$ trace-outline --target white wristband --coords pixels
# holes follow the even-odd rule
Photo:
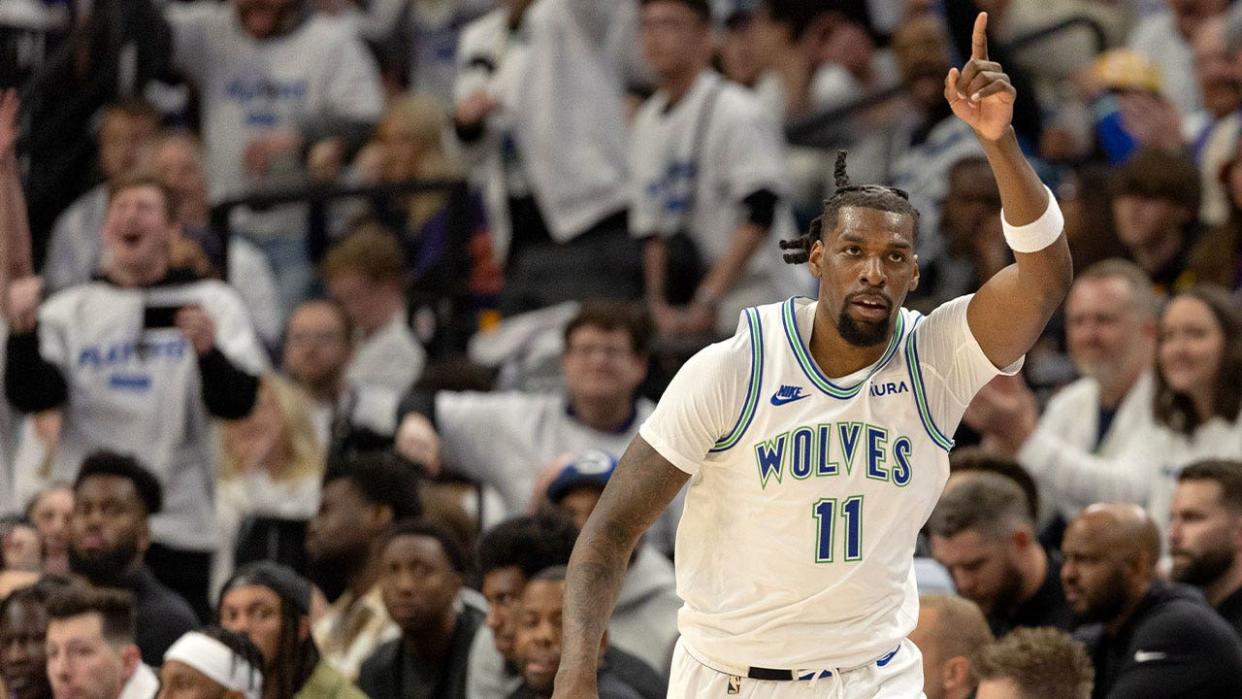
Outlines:
[[[1053,243],[1061,236],[1064,226],[1064,217],[1051,190],[1045,185],[1044,190],[1048,193],[1048,205],[1045,211],[1036,221],[1020,226],[1015,226],[1007,222],[1003,208],[1001,212],[1001,220],[1004,236],[1008,245],[1013,251],[1021,253],[1032,253],[1044,249]]]

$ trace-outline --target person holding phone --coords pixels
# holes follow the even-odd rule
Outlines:
[[[167,507],[151,519],[153,543],[145,559],[158,578],[190,601],[201,617],[208,618],[207,580],[216,543],[210,418],[236,419],[248,415],[257,399],[258,378],[268,362],[237,291],[221,281],[201,278],[171,261],[171,247],[177,227],[169,192],[154,178],[133,178],[114,185],[102,234],[106,263],[99,278],[42,299],[42,279],[30,276],[13,281],[7,289],[6,314],[10,329],[5,380],[6,397],[15,408],[32,413],[60,408],[64,424],[46,478],[71,481],[85,454],[100,449],[135,455],[150,465],[166,493]],[[36,489],[47,483],[25,484]]]

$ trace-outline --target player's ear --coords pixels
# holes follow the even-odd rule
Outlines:
[[[913,263],[913,272],[907,293],[915,291],[918,287],[920,279],[919,259],[917,253],[912,257]]]
[[[819,239],[815,239],[812,243],[808,252],[808,266],[813,276],[818,279],[822,277],[823,256],[825,248],[823,242]]]

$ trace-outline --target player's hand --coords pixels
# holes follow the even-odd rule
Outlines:
[[[404,417],[396,432],[395,447],[398,454],[410,461],[423,466],[428,476],[433,477],[439,476],[442,471],[440,439],[430,421],[423,414],[411,413]]]
[[[29,276],[12,281],[9,285],[6,296],[6,318],[9,325],[10,332],[16,334],[24,334],[33,331],[37,324],[37,314],[43,292],[43,279],[39,276]]]
[[[996,141],[1007,133],[1012,121],[1016,91],[999,64],[988,60],[986,29],[988,16],[985,12],[978,15],[973,29],[971,58],[961,70],[951,67],[945,81],[945,95],[955,115],[969,125],[983,140]]]
[[[175,317],[175,325],[182,333],[193,348],[197,355],[202,356],[208,354],[215,346],[215,337],[216,331],[214,319],[203,309],[199,306],[189,305],[178,310]]]

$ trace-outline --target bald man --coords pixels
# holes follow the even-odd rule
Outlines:
[[[1156,525],[1140,506],[1125,504],[1096,504],[1085,509],[1067,528],[1062,545],[1064,560],[1061,575],[1066,598],[1079,620],[1086,624],[1074,635],[1086,645],[1096,671],[1094,698],[1238,697],[1242,695],[1242,647],[1229,625],[1213,612],[1194,588],[1155,579],[1155,567],[1160,554],[1160,541]]]
[[[908,638],[921,650],[924,676],[924,693],[927,699],[969,699],[974,693],[977,683],[970,659],[974,654],[992,641],[993,637],[983,613],[975,603],[964,598],[951,595],[925,595],[920,597],[918,625]]]

